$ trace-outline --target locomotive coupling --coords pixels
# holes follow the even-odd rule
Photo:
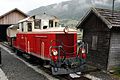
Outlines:
[[[81,64],[78,62],[73,62],[72,64],[71,62],[70,68],[75,68],[79,66]]]

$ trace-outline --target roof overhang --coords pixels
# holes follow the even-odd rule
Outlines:
[[[16,8],[0,16],[0,19],[9,14],[15,11],[17,11],[24,15],[26,17],[30,16],[26,14],[20,10]]]
[[[77,25],[76,28],[79,29],[77,28],[82,28],[82,26],[81,26],[84,21],[88,18],[91,13],[93,13],[105,23],[108,27],[110,30],[112,28],[112,24],[102,16],[101,15],[96,9],[92,7],[85,15],[84,17],[83,15],[83,17]]]

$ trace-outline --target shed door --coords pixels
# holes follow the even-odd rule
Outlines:
[[[11,25],[0,25],[0,41],[7,41],[7,36],[6,32],[7,28]]]

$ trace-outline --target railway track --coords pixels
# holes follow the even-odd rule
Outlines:
[[[17,54],[17,56],[26,62],[27,62],[31,65],[35,66],[40,69],[42,70],[46,73],[52,76],[53,77],[54,77],[60,80],[92,80],[88,78],[87,78],[83,75],[75,73],[74,75],[81,76],[79,77],[75,77],[73,78],[69,75],[65,75],[53,76],[49,68],[46,68],[40,64],[40,60],[36,59],[33,63],[33,61],[29,59],[24,56],[18,56]],[[6,47],[12,52],[14,52],[12,47],[11,47],[6,43],[8,42],[2,42],[1,44]],[[84,73],[84,74],[88,73],[91,71],[87,71],[85,72]]]

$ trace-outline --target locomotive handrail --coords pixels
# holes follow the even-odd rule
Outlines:
[[[62,41],[62,45],[66,47],[73,47],[77,46],[77,42],[75,45],[71,46],[65,45]]]
[[[70,53],[65,51],[66,53],[71,54],[77,53],[77,49],[76,51]]]
[[[61,40],[52,40],[50,44],[52,45],[53,42],[60,42],[61,45],[67,47],[73,47],[77,46],[77,43],[72,46],[65,45]]]
[[[52,45],[52,43],[55,42],[59,42],[61,45],[62,41],[58,40],[52,40],[50,43],[51,47]]]
[[[62,50],[63,51],[64,59],[61,61],[64,62],[65,59],[66,59],[66,52],[67,54],[73,54],[76,53],[77,54],[77,50],[73,52],[70,53],[66,51],[62,48],[62,46],[50,46],[50,53],[51,53],[51,48],[61,48],[59,50]],[[60,57],[60,53],[59,53],[59,57]],[[61,52],[59,51],[59,52]],[[50,55],[52,55],[50,54]]]
[[[62,45],[59,46],[71,47],[74,47],[78,45],[77,43],[72,46],[65,45],[61,40],[52,40],[50,44],[51,44],[52,47],[52,43],[54,42],[58,42]],[[79,47],[83,47],[84,48],[86,44],[86,51],[88,54],[88,44],[84,42],[82,42]],[[72,54],[77,53],[77,50],[73,52],[70,53],[65,51],[66,50],[63,50],[67,53]]]
[[[62,49],[62,50],[64,54],[64,58],[62,62],[64,62],[66,58],[66,55],[64,50],[61,46],[60,49]]]
[[[80,49],[80,47],[85,48],[86,45],[86,53],[88,53],[88,43],[84,42],[82,42],[79,47]]]
[[[64,62],[64,61],[66,58],[65,50],[61,47],[63,46],[50,46],[50,53],[51,53],[51,48],[58,48],[59,51],[57,52],[59,52],[58,55],[60,59],[60,50],[62,50],[64,55],[64,58],[62,62]],[[50,55],[51,55],[51,54],[50,54]]]

